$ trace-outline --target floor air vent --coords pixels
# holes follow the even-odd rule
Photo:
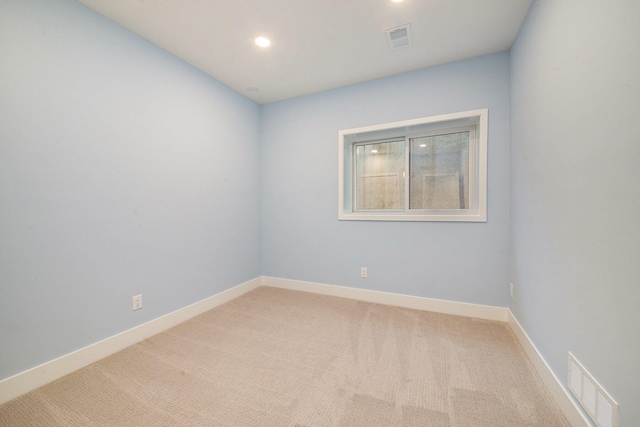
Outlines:
[[[593,420],[597,427],[618,427],[618,405],[611,397],[578,361],[569,351],[568,383],[569,388],[591,419]]]
[[[412,44],[412,39],[411,35],[410,24],[407,24],[402,26],[389,29],[385,31],[389,45],[391,50],[397,49],[409,46]]]

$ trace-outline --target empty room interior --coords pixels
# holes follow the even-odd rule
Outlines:
[[[640,29],[640,2],[633,0],[448,0],[210,1],[0,0],[0,425],[86,425],[569,426],[640,426]]]

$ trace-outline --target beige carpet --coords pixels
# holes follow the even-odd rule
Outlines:
[[[368,427],[407,426],[550,427],[569,426],[539,380],[507,324],[393,307],[273,288],[261,287],[213,310],[16,399],[0,407],[0,426],[166,426],[364,426]]]

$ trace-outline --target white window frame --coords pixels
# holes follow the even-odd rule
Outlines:
[[[428,117],[351,129],[340,130],[338,134],[338,220],[401,221],[436,221],[487,222],[487,150],[488,128],[488,108],[469,111]],[[408,168],[405,172],[405,207],[399,210],[355,210],[355,190],[354,183],[355,161],[355,147],[364,143],[382,140],[405,139],[407,166],[409,159],[409,139],[418,136],[431,135],[469,127],[473,129],[469,139],[470,169],[469,209],[410,209]]]

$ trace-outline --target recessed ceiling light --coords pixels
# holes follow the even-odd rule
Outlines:
[[[421,144],[418,146],[422,147],[426,147],[426,144]]]
[[[270,46],[271,42],[268,38],[264,37],[257,37],[255,40],[255,44],[261,47],[266,47]]]
[[[372,148],[371,153],[376,153],[379,151],[375,149],[373,149]]]

